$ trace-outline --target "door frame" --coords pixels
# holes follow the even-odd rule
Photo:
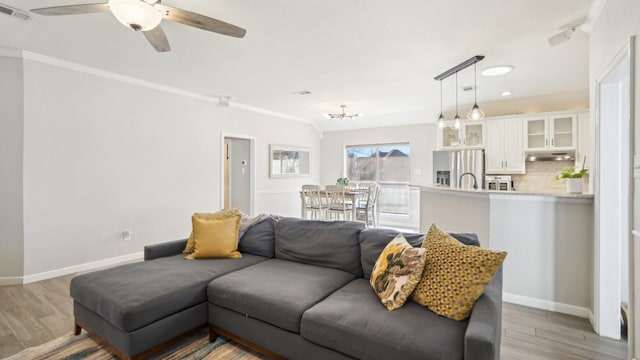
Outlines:
[[[249,180],[250,184],[250,196],[249,194],[250,203],[249,216],[254,216],[255,210],[255,175],[256,171],[255,156],[255,141],[257,137],[233,133],[221,132],[220,144],[220,154],[219,158],[220,162],[220,208],[224,208],[225,172],[225,163],[224,159],[225,155],[225,138],[231,138],[249,140],[250,147],[249,152],[250,156],[249,160],[250,164],[249,168],[250,172]]]
[[[622,246],[622,238],[617,245],[618,252],[603,252],[605,242],[600,240],[601,220],[600,196],[604,193],[600,190],[601,138],[601,84],[622,61],[628,58],[630,67],[629,72],[629,107],[628,112],[620,125],[619,139],[622,145],[622,151],[627,151],[628,161],[621,165],[627,168],[621,170],[620,176],[625,178],[627,184],[623,184],[629,203],[625,213],[626,221],[622,220],[621,234],[626,234],[629,247],[629,305],[629,354],[632,354],[633,319],[634,310],[633,259],[633,240],[631,232],[633,216],[632,186],[633,182],[631,169],[634,151],[633,134],[634,75],[633,71],[634,57],[634,37],[632,36],[623,46],[596,80],[595,87],[595,129],[593,137],[595,141],[595,173],[593,177],[594,201],[594,291],[592,324],[598,335],[620,339],[620,297],[621,285],[620,250]],[[625,138],[623,131],[629,131]]]

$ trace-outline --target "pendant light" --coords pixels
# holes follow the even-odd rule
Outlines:
[[[480,120],[484,118],[485,117],[485,113],[480,109],[477,103],[477,75],[476,64],[478,63],[474,63],[474,104],[472,108],[467,115],[468,120]]]
[[[440,80],[440,109],[441,111],[437,122],[440,129],[444,128],[444,121],[445,119],[443,115],[442,108],[442,80]]]
[[[454,125],[455,129],[459,129],[461,126],[460,115],[459,117],[458,110],[458,73],[457,70],[455,74],[456,78],[456,86],[455,84],[456,90],[456,113],[454,118],[455,122]]]

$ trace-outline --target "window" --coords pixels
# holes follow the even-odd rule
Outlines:
[[[410,171],[410,146],[407,142],[399,144],[365,145],[347,146],[346,151],[346,160],[347,176],[351,182],[357,183],[362,182],[376,182],[381,190],[377,204],[379,213],[409,214],[409,193]]]

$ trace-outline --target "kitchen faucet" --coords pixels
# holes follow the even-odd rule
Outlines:
[[[461,189],[461,182],[464,175],[471,175],[474,181],[473,186],[474,189],[478,189],[477,180],[474,174],[470,172],[465,172],[459,176],[459,186]]]

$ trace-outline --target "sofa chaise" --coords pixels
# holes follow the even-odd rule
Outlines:
[[[380,229],[364,229],[363,224],[355,222],[327,222],[286,218],[278,221],[269,218],[248,229],[239,242],[240,259],[185,260],[183,252],[187,239],[145,246],[145,262],[132,263],[77,276],[71,281],[71,295],[74,300],[75,333],[85,330],[123,359],[143,358],[185,334],[209,325],[211,341],[220,334],[273,358],[306,359],[447,359],[486,360],[499,358],[501,331],[502,275],[501,268],[486,287],[467,320],[456,321],[438,315],[410,300],[400,309],[387,311],[369,284],[369,277],[378,256],[398,232]],[[450,234],[466,245],[479,245],[476,236],[468,234]],[[419,248],[425,235],[421,234],[404,234],[410,244]]]

